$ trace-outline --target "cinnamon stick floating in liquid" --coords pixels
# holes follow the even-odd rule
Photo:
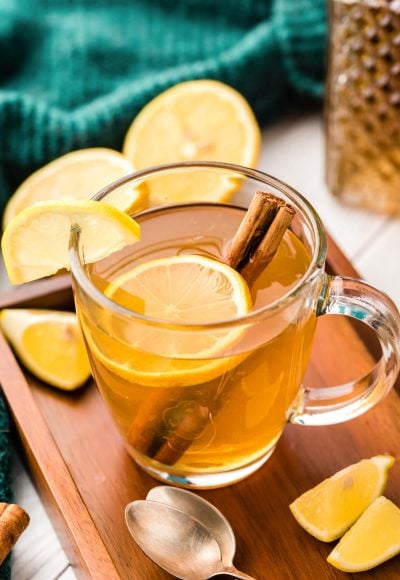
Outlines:
[[[270,194],[262,191],[257,191],[233,239],[228,248],[224,262],[234,269],[240,272],[240,270],[263,237],[270,226],[277,212],[278,199]]]
[[[165,387],[162,390],[156,386],[141,405],[129,430],[126,436],[129,444],[136,450],[154,457],[157,453],[160,447],[164,444],[168,431],[167,424],[162,429],[163,416],[166,409],[173,407],[180,398],[182,394],[182,387]]]
[[[227,251],[224,262],[239,272],[250,286],[254,283],[271,261],[275,254],[283,237],[295,214],[295,210],[286,202],[270,193],[257,191]],[[129,431],[128,440],[139,451],[166,465],[174,465],[206,427],[209,421],[209,414],[215,414],[220,405],[219,401],[224,390],[217,389],[218,395],[216,399],[210,396],[210,405],[208,413],[202,412],[198,419],[186,417],[176,428],[165,435],[164,442],[160,446],[160,439],[163,435],[163,414],[160,409],[168,410],[171,401],[169,396],[165,399],[159,391],[155,393],[156,397],[153,401],[148,400],[144,404],[145,413],[139,411]],[[156,412],[150,409],[152,401]],[[185,396],[185,388],[181,394]],[[151,440],[151,432],[155,433]]]
[[[239,271],[250,287],[255,282],[271,261],[275,254],[282,240],[284,234],[291,222],[295,214],[295,210],[283,202],[282,204],[278,204],[278,209],[276,214],[265,234],[253,253],[245,264]]]
[[[3,562],[11,550],[22,533],[29,524],[30,518],[26,511],[23,508],[16,504],[0,503],[0,564]]]

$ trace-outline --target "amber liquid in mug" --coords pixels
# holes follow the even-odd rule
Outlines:
[[[257,348],[246,346],[246,331],[242,333],[242,347],[236,345],[236,354],[210,360],[193,360],[165,357],[145,351],[102,330],[99,321],[87,316],[77,303],[87,340],[92,367],[97,384],[127,442],[130,452],[140,464],[159,469],[163,462],[172,466],[167,469],[178,474],[228,471],[253,463],[272,450],[286,422],[288,411],[296,397],[309,357],[315,325],[315,313],[304,312],[292,322],[279,320],[279,331],[270,340],[264,338],[268,333],[268,319],[259,325]],[[139,216],[141,239],[139,243],[88,267],[88,274],[96,285],[107,294],[107,287],[139,264],[156,258],[191,253],[221,259],[227,245],[234,235],[244,214],[244,210],[227,206],[205,204],[179,207]],[[259,309],[283,295],[302,278],[310,263],[310,255],[301,241],[288,230],[275,257],[251,290],[254,309]],[[145,306],[123,286],[113,294],[113,300],[125,306],[145,312]],[[186,378],[173,382],[174,370],[178,369]],[[194,430],[189,426],[194,424],[200,427]],[[119,321],[112,321],[116,330]],[[114,316],[108,311],[107,320]]]

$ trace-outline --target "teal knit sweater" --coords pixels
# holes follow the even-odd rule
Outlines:
[[[148,100],[175,83],[191,78],[216,78],[234,86],[247,97],[261,122],[273,119],[288,106],[295,107],[295,95],[318,97],[322,94],[326,0],[104,0],[0,0],[0,212],[6,199],[29,172],[67,151],[90,146],[107,146],[120,149],[128,125]]]
[[[230,84],[246,96],[262,123],[275,118],[301,97],[321,97],[323,84],[326,19],[325,0],[0,0],[0,211],[15,188],[30,172],[54,158],[71,150],[93,146],[107,146],[120,149],[125,132],[138,111],[153,97],[170,86],[187,79],[214,78]],[[9,450],[7,434],[0,431],[0,499],[9,501]],[[7,424],[7,416],[0,401],[0,427]],[[8,566],[1,566],[0,580],[9,576]]]

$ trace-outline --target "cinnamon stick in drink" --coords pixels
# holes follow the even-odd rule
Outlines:
[[[186,415],[180,423],[168,437],[152,458],[166,465],[173,465],[183,454],[195,439],[199,437],[208,425],[210,418],[210,407],[205,405],[201,406],[199,405],[193,414]],[[212,404],[210,400],[210,405]]]
[[[225,258],[226,263],[239,272],[262,239],[272,222],[276,214],[278,207],[278,199],[267,192],[257,191],[231,243],[228,248]]]
[[[283,202],[278,204],[278,209],[270,226],[266,231],[264,236],[249,259],[239,271],[250,286],[255,282],[271,261],[275,254],[286,230],[290,224],[295,214],[295,210],[287,204]]]
[[[28,525],[30,520],[29,516],[23,508],[16,504],[0,503],[0,564],[3,562],[11,550],[22,533]]]
[[[185,416],[173,430],[165,433],[163,415],[170,406],[176,404],[180,397],[185,395],[185,391],[181,392],[179,388],[169,388],[163,396],[159,389],[154,398],[150,397],[138,414],[129,431],[128,440],[137,450],[166,465],[174,465],[193,442],[207,427],[210,415],[218,412],[224,388],[209,394],[207,403],[198,415]],[[281,199],[267,192],[257,191],[228,249],[224,261],[233,268],[240,272],[247,282],[251,286],[273,258],[283,237],[295,214],[295,210]]]
[[[127,434],[128,443],[136,450],[144,454],[155,456],[160,448],[164,443],[167,435],[167,426],[162,428],[164,414],[167,409],[176,405],[176,401],[182,396],[182,390],[180,387],[164,387],[163,389],[157,388],[148,397],[140,407],[130,428]]]

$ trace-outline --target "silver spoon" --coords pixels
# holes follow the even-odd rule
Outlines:
[[[190,515],[199,521],[209,530],[219,546],[222,558],[222,563],[228,568],[232,568],[236,547],[235,537],[232,529],[229,523],[222,513],[213,505],[201,497],[187,490],[180,488],[168,486],[158,486],[151,489],[147,495],[146,499],[170,505]]]
[[[200,521],[188,514],[178,509],[165,504],[149,500],[139,500],[130,503],[127,507],[125,512],[126,522],[133,537],[145,554],[162,568],[178,578],[186,580],[206,580],[211,577],[218,578],[217,573],[240,580],[256,580],[232,567],[228,568],[222,563],[221,552],[217,542],[209,531]]]

